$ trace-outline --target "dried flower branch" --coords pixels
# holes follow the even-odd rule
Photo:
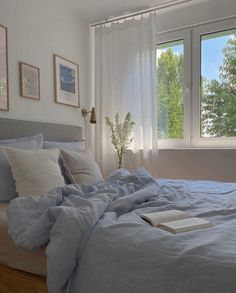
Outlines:
[[[123,155],[126,151],[133,140],[133,138],[131,138],[132,132],[134,128],[135,124],[135,122],[131,121],[131,114],[128,112],[126,115],[124,122],[120,122],[119,114],[117,113],[115,116],[115,121],[113,122],[109,117],[105,117],[106,121],[106,123],[109,127],[110,131],[111,142],[114,147],[114,148],[117,153],[119,165],[118,167],[121,168],[122,166],[122,161]]]

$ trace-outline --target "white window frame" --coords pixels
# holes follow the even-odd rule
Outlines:
[[[192,93],[192,134],[191,145],[194,147],[213,147],[217,148],[232,147],[236,147],[236,137],[230,137],[208,138],[202,138],[200,134],[200,125],[201,109],[200,105],[201,101],[200,92],[201,65],[201,36],[208,34],[215,33],[232,29],[236,29],[236,19],[228,19],[230,20],[219,21],[214,23],[202,25],[198,27],[193,29],[192,47],[193,57],[193,62],[192,71],[194,83],[193,82]]]
[[[162,149],[191,148],[236,148],[236,137],[206,138],[201,137],[200,132],[200,119],[201,115],[200,110],[200,98],[201,62],[201,36],[206,34],[215,33],[232,29],[236,29],[236,18],[232,18],[227,20],[221,20],[206,24],[202,24],[198,26],[194,27],[156,34],[156,45],[183,39],[184,47],[184,139],[158,139],[158,147]]]
[[[184,139],[158,139],[158,148],[177,148],[188,147],[190,144],[191,119],[191,30],[183,30],[175,32],[161,33],[157,34],[156,39],[156,44],[159,45],[165,43],[181,40],[183,40],[184,50],[184,108],[184,120],[183,118],[184,124]]]

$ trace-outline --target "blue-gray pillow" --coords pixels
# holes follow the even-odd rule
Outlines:
[[[43,148],[45,149],[49,149],[56,148],[69,150],[76,151],[81,151],[85,149],[85,142],[83,141],[64,142],[50,141],[44,141],[43,144]]]
[[[43,145],[43,137],[42,133],[37,135],[28,137],[16,138],[14,139],[0,140],[0,201],[9,201],[17,196],[15,187],[15,183],[12,175],[10,166],[6,157],[3,150],[3,147],[8,146],[15,148],[30,150],[31,149],[41,149]]]

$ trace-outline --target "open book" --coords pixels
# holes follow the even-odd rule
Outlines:
[[[159,227],[170,232],[175,234],[178,233],[190,231],[203,228],[211,227],[212,225],[210,222],[204,219],[198,218],[189,218],[187,213],[184,212],[179,210],[168,210],[166,211],[157,212],[142,214],[140,215],[143,219],[147,221],[152,225],[156,227]]]

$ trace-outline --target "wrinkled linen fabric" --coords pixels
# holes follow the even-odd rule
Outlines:
[[[55,189],[46,195],[27,198],[17,198],[11,202],[8,210],[9,226],[9,232],[16,244],[30,249],[48,243],[46,252],[47,256],[48,286],[50,293],[144,293],[200,293],[231,293],[236,291],[236,251],[235,247],[236,239],[236,184],[225,184],[217,182],[158,180],[154,179],[143,169],[130,174],[125,169],[115,172],[102,183],[95,185],[71,185]],[[161,229],[150,226],[147,222],[142,220],[139,215],[144,212],[163,211],[161,210],[178,209],[185,211],[191,216],[203,217],[213,223],[213,227],[175,235]]]

